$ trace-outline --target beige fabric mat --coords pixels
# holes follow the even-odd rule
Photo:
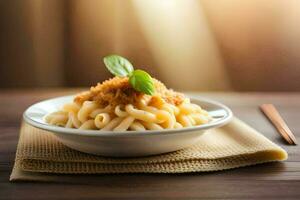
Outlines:
[[[58,174],[90,174],[113,173],[173,173],[202,172],[222,170],[263,163],[273,161],[279,161],[287,159],[287,154],[283,149],[266,138],[258,132],[235,117],[227,126],[211,130],[204,134],[199,142],[195,145],[189,148],[175,152],[154,156],[138,158],[109,158],[91,155],[73,150],[63,145],[49,132],[35,128],[25,123],[22,124],[19,142],[16,155],[15,165],[10,178],[11,181],[22,180],[34,180],[45,181],[58,179]]]

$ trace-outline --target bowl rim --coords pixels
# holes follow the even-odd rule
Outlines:
[[[33,104],[26,109],[23,114],[23,119],[29,124],[37,128],[38,128],[55,133],[62,133],[71,135],[90,136],[104,137],[131,136],[145,136],[162,135],[160,136],[167,135],[195,131],[200,130],[198,131],[205,130],[215,128],[222,126],[228,123],[233,118],[233,114],[230,108],[221,103],[211,99],[203,97],[194,97],[188,96],[192,100],[199,101],[214,105],[224,110],[227,114],[226,116],[216,121],[213,121],[207,124],[200,125],[191,127],[185,127],[178,129],[151,130],[147,130],[142,132],[140,131],[102,131],[99,133],[100,130],[85,130],[70,128],[61,127],[39,122],[35,120],[28,116],[28,111],[38,104],[44,103],[48,101],[51,101],[63,98],[70,98],[75,96],[73,95],[68,95],[66,96],[62,96],[48,99],[37,102]]]

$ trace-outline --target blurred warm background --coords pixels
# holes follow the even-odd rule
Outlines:
[[[128,58],[136,67],[148,70],[152,75],[162,80],[170,87],[181,90],[219,90],[258,91],[300,91],[300,0],[271,0],[267,1],[255,0],[0,0],[0,88],[6,88],[35,87],[86,86],[92,85],[111,76],[105,68],[102,62],[102,57],[111,53],[119,54]]]

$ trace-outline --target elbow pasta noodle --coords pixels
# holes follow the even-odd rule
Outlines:
[[[95,129],[96,126],[95,125],[94,120],[91,119],[86,121],[78,128],[80,129],[87,130],[91,129]]]
[[[83,104],[83,106],[79,109],[78,114],[78,116],[77,116],[80,122],[81,121],[83,123],[88,120],[90,113],[96,109],[97,107],[97,106],[96,102],[89,101],[85,101]]]
[[[115,118],[111,121],[103,128],[100,130],[104,130],[107,131],[112,130],[117,126],[119,125],[117,124],[121,124],[120,123],[123,119],[124,118],[117,117]]]
[[[115,131],[126,131],[128,129],[135,119],[134,117],[130,116],[127,117],[121,121],[121,122],[118,126],[113,129]]]
[[[150,130],[163,130],[163,127],[162,127],[158,124],[150,122],[142,122],[147,129]]]
[[[140,122],[136,121],[134,122],[130,125],[130,129],[132,130],[139,131],[145,131],[146,129]]]
[[[89,116],[92,118],[94,118],[99,114],[103,113],[107,113],[110,112],[111,108],[111,106],[109,105],[104,108],[99,108],[95,110],[92,111]]]
[[[178,123],[179,123],[184,127],[191,127],[192,125],[192,123],[189,117],[185,115],[179,115],[177,118]]]
[[[135,118],[146,122],[152,122],[156,121],[156,116],[154,114],[144,110],[142,110],[135,108],[134,107],[132,104],[127,104],[125,108],[128,113]]]
[[[85,101],[82,103],[69,103],[64,105],[61,111],[53,112],[45,117],[45,121],[50,124],[69,128],[73,128],[87,130],[120,131],[125,131],[129,130],[134,131],[157,130],[170,129],[175,129],[199,125],[207,123],[212,119],[207,112],[197,105],[190,102],[189,98],[185,98],[181,104],[176,106],[156,97],[155,102],[151,102],[151,97],[146,96],[135,105],[131,104],[124,105],[120,104],[113,107],[110,105],[103,107],[96,101]]]
[[[121,109],[123,106],[124,105],[117,105],[115,108],[115,114],[120,117],[125,117],[129,115],[126,111]]]
[[[99,129],[103,128],[104,127],[111,121],[110,119],[110,115],[107,113],[101,113],[97,115],[94,121],[95,121],[95,126]]]
[[[65,127],[70,128],[79,128],[81,125],[81,123],[78,119],[76,115],[77,114],[75,114],[72,112],[69,113],[69,118],[67,124],[66,123]]]

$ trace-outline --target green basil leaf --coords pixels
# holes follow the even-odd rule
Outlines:
[[[153,95],[155,91],[155,87],[154,86],[152,77],[146,72],[142,70],[134,70],[130,76],[129,79],[129,81],[132,87],[136,90],[140,92],[142,92],[149,95]]]
[[[134,70],[132,65],[126,58],[116,55],[110,55],[103,58],[105,65],[110,72],[116,76],[123,77],[129,76],[133,71]]]

